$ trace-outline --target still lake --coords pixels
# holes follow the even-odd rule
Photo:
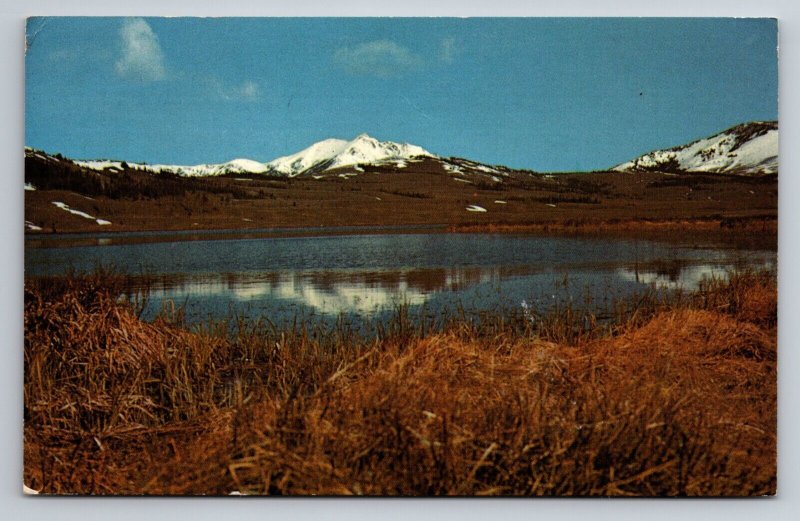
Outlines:
[[[166,306],[183,306],[189,323],[238,316],[250,319],[267,318],[278,325],[299,318],[328,321],[343,317],[356,320],[380,318],[405,303],[412,312],[423,310],[427,314],[492,311],[497,312],[525,307],[539,311],[568,303],[602,309],[618,299],[652,287],[695,289],[703,277],[724,276],[730,269],[776,268],[777,256],[773,249],[741,248],[711,240],[661,241],[611,237],[555,237],[551,236],[435,233],[421,229],[418,233],[382,233],[350,235],[266,236],[219,234],[190,238],[174,234],[156,233],[52,236],[26,238],[25,267],[27,277],[60,275],[69,270],[88,272],[102,265],[134,275],[148,275],[150,291],[143,317],[152,319]]]

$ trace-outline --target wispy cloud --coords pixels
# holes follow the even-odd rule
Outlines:
[[[242,101],[249,102],[258,100],[261,96],[261,86],[256,82],[252,80],[245,80],[238,84],[232,85],[227,85],[217,78],[214,78],[208,81],[212,89],[220,99],[231,101]]]
[[[255,100],[259,98],[260,93],[260,89],[259,85],[255,81],[247,80],[238,86],[234,88],[234,92],[240,99],[247,100]]]
[[[360,44],[353,47],[346,47],[338,49],[334,56],[335,61],[349,72],[355,74],[374,76],[385,78],[401,75],[408,72],[420,69],[423,64],[423,59],[406,48],[390,40],[377,40]]]
[[[441,40],[439,51],[439,59],[446,63],[452,63],[457,52],[456,43],[455,39],[451,37],[448,37]]]
[[[164,79],[167,73],[164,61],[164,57],[157,36],[147,22],[139,17],[125,20],[119,32],[121,44],[121,57],[116,63],[116,73],[122,77],[143,82],[150,82]]]

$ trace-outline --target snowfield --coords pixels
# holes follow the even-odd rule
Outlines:
[[[127,163],[129,167],[143,170],[155,173],[170,172],[181,176],[192,177],[214,176],[228,174],[260,174],[267,173],[268,169],[263,163],[247,159],[236,159],[222,164],[204,164],[191,166],[175,165],[153,165],[142,163]],[[75,160],[74,164],[98,171],[123,171],[122,161],[94,160],[85,161]]]
[[[778,172],[778,162],[779,134],[776,122],[753,122],[736,126],[716,135],[681,146],[663,150],[656,150],[614,167],[614,171],[630,171],[657,170],[661,168],[692,172],[705,172],[751,174],[773,174]]]
[[[351,141],[336,139],[327,139],[314,144],[307,148],[294,154],[278,158],[266,164],[267,168],[272,171],[293,177],[313,168],[321,168],[328,169],[365,164],[372,164],[393,161],[400,167],[406,167],[405,161],[417,157],[438,157],[416,145],[394,143],[389,141],[382,142],[365,134],[361,134]]]

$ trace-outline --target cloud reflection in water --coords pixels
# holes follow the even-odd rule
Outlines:
[[[412,270],[397,272],[283,272],[267,274],[240,274],[206,275],[192,278],[170,277],[159,278],[150,288],[150,297],[161,301],[170,300],[179,301],[217,297],[227,298],[240,303],[251,301],[269,301],[300,305],[322,313],[335,315],[342,313],[367,314],[405,304],[413,306],[425,303],[431,296],[444,291],[455,291],[481,283],[499,280],[503,274],[498,267],[476,268],[464,268],[456,267],[446,269]]]

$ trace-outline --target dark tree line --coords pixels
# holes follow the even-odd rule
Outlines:
[[[50,190],[69,190],[89,196],[103,196],[115,199],[148,199],[162,197],[180,197],[192,192],[203,192],[229,196],[240,199],[270,197],[267,192],[237,186],[228,180],[209,178],[185,178],[169,172],[153,173],[129,167],[126,163],[122,163],[122,171],[106,172],[98,172],[84,168],[65,160],[54,161],[28,156],[25,160],[25,181],[34,185],[37,189]]]

